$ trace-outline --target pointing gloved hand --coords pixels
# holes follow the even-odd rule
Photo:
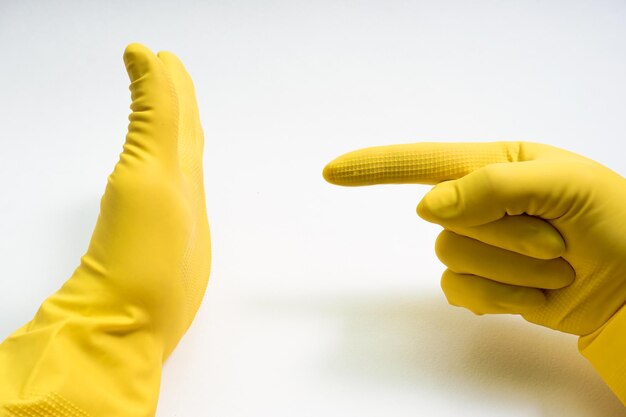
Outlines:
[[[329,163],[324,171],[325,180],[338,185],[353,186],[391,183],[437,184],[418,205],[417,212],[424,219],[445,227],[436,243],[436,254],[448,268],[443,274],[441,284],[448,301],[453,305],[465,307],[478,314],[500,313],[519,314],[531,322],[579,336],[579,348],[621,400],[626,404],[626,258],[626,179],[596,162],[567,151],[541,144],[500,142],[496,143],[425,143],[367,148],[346,154]]]
[[[125,50],[124,59],[131,83],[132,111],[123,152],[109,180],[101,205],[101,210],[89,248],[76,271],[60,290],[44,301],[34,318],[0,345],[0,416],[46,416],[57,417],[116,416],[146,417],[155,415],[162,363],[171,353],[190,325],[202,300],[208,280],[211,259],[209,227],[206,214],[202,166],[203,138],[192,81],[176,55],[164,51],[156,55],[141,45],[132,44]]]

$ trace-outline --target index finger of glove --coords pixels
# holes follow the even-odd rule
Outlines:
[[[370,147],[347,153],[330,162],[323,171],[324,179],[333,184],[347,186],[358,186],[380,184],[401,184],[405,183],[424,184],[436,184],[446,180],[457,179],[490,164],[533,160],[540,153],[549,149],[557,149],[544,145],[525,142],[446,143],[434,143],[424,142],[412,144]]]

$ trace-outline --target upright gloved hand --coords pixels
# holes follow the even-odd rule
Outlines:
[[[170,53],[162,52],[156,55],[141,45],[132,44],[125,50],[124,59],[131,83],[132,112],[123,152],[109,180],[101,205],[101,210],[89,248],[76,271],[60,290],[44,301],[35,317],[0,345],[0,416],[97,417],[154,416],[157,404],[162,364],[175,347],[190,325],[202,300],[208,280],[211,259],[209,227],[206,214],[202,166],[203,138],[192,81],[178,58]]]
[[[445,227],[436,244],[437,255],[448,268],[443,274],[441,284],[448,301],[453,305],[465,307],[478,314],[495,313],[521,314],[528,321],[579,336],[579,348],[621,400],[626,404],[626,258],[626,179],[590,159],[539,143],[495,143],[425,143],[367,148],[346,154],[331,162],[324,170],[324,176],[331,183],[350,186],[390,183],[412,183],[437,184],[418,205],[417,212],[422,218]]]

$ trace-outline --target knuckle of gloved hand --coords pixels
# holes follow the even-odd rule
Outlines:
[[[498,185],[502,183],[503,176],[506,174],[506,168],[509,163],[493,163],[495,164],[490,164],[482,168],[480,171],[481,174],[479,183],[481,187],[484,191],[485,195],[493,195],[496,191],[501,191],[501,187]]]
[[[466,297],[459,296],[458,290],[446,289],[446,284],[442,281],[441,286],[444,294],[449,305],[456,307],[463,308],[470,311],[479,317],[488,313],[487,309],[485,309],[485,303],[480,300],[467,300]]]
[[[442,274],[442,276],[440,284],[443,292],[449,305],[466,309],[477,315],[482,315],[486,313],[480,306],[485,303],[479,299],[469,299],[464,288],[463,278],[452,271],[448,269]]]
[[[452,272],[447,268],[443,273],[441,277],[440,284],[441,288],[449,303],[455,305],[455,299],[454,295],[456,286],[454,277]]]
[[[551,278],[550,281],[551,286],[545,289],[558,289],[566,287],[570,285],[574,282],[576,273],[569,263],[561,258],[550,260],[545,263],[545,274]]]
[[[443,264],[448,265],[451,261],[451,257],[454,256],[455,251],[454,248],[454,243],[455,233],[448,230],[443,230],[438,236],[435,242],[435,253],[438,258]]]

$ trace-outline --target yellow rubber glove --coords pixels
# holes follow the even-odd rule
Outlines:
[[[465,307],[478,314],[493,313],[521,314],[527,321],[580,336],[579,348],[621,400],[626,404],[626,236],[626,179],[590,159],[539,143],[495,143],[426,143],[368,148],[343,155],[330,163],[324,170],[324,176],[331,183],[350,186],[390,183],[414,183],[437,184],[417,206],[419,216],[445,227],[436,244],[437,255],[448,268],[442,276],[442,287],[450,304]]]
[[[203,134],[200,124],[192,81],[176,56],[165,51],[156,55],[141,45],[132,44],[125,50],[124,59],[131,82],[132,112],[123,152],[109,180],[101,205],[101,212],[88,250],[77,270],[60,290],[44,301],[34,318],[0,345],[0,416],[96,417],[153,416],[156,410],[162,364],[189,327],[202,300],[210,270],[210,236],[206,214],[202,167]]]

